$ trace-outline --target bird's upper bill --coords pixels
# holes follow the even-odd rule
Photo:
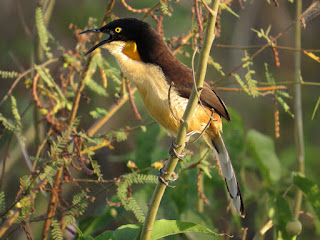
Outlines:
[[[101,32],[109,34],[109,38],[108,38],[104,40],[103,40],[91,48],[85,55],[89,54],[90,53],[99,47],[105,44],[113,41],[114,39],[114,34],[112,34],[112,32],[107,29],[103,29],[103,30],[100,28],[96,28],[98,29],[91,29],[84,31],[78,34],[81,35],[79,34],[92,33],[101,33]]]
[[[105,33],[109,35],[109,38],[104,40],[100,42],[89,50],[86,54],[90,53],[97,48],[105,44],[115,41],[122,41],[126,42],[131,41],[135,42],[139,41],[147,34],[151,31],[148,24],[142,21],[132,18],[124,18],[115,20],[100,28],[87,30],[80,33],[80,34],[89,33]]]

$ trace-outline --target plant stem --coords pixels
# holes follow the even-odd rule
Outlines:
[[[50,228],[51,223],[55,214],[56,214],[56,210],[57,204],[59,200],[58,193],[60,186],[61,179],[63,171],[63,170],[62,166],[58,171],[56,175],[56,177],[52,191],[52,192],[49,205],[48,206],[46,218],[43,229],[42,236],[42,240],[46,240],[48,236],[48,232]]]
[[[212,9],[215,14],[209,14],[208,21],[205,34],[204,44],[200,52],[199,60],[197,68],[195,80],[196,80],[196,85],[193,89],[191,94],[178,131],[176,142],[176,151],[177,155],[181,154],[185,146],[186,135],[188,130],[188,125],[190,122],[195,109],[198,103],[197,90],[203,86],[204,79],[205,77],[210,50],[215,36],[214,32],[215,28],[216,18],[220,2],[220,0],[212,0]],[[148,210],[147,214],[142,230],[140,237],[140,240],[149,240],[150,238],[153,227],[160,203],[167,186],[160,182],[158,182],[153,194],[150,204],[148,206]],[[165,177],[165,180],[168,180],[173,172],[179,160],[179,159],[175,157],[171,157],[167,163],[165,167],[164,171],[168,173]]]
[[[302,110],[301,87],[301,83],[295,84],[295,100],[294,104],[295,110],[295,123],[296,143],[296,147],[299,165],[299,172],[304,174],[304,162],[305,154],[304,150],[303,127]],[[296,10],[296,14],[295,37],[295,48],[300,50],[301,46],[301,27],[299,19],[301,15],[302,11],[302,0],[297,0]],[[294,81],[299,83],[300,79],[301,69],[300,71],[301,63],[301,58],[300,53],[298,50],[294,55]],[[298,219],[302,201],[303,195],[301,190],[298,190],[296,197],[296,203],[294,211],[294,219]]]

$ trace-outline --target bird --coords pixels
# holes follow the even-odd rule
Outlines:
[[[103,40],[91,48],[86,54],[88,54],[100,47],[107,49],[116,59],[121,70],[130,82],[135,85],[150,115],[172,136],[176,137],[182,116],[184,112],[194,84],[193,71],[175,57],[161,36],[146,22],[133,18],[121,18],[111,22],[100,28],[90,29],[82,32],[79,34],[92,33],[104,33],[110,36]],[[244,205],[238,181],[222,136],[222,118],[231,121],[231,118],[226,106],[214,89],[205,82],[204,83],[194,115],[188,127],[188,133],[203,133],[202,136],[210,148],[216,151],[221,171],[224,178],[231,202],[238,214],[243,217],[245,216]]]

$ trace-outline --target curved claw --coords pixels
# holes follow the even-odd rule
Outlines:
[[[176,149],[182,147],[181,145],[175,145],[177,144],[173,141],[170,148],[169,152],[170,156],[174,158],[178,158],[180,160],[185,160],[182,158],[186,155],[184,154],[178,154],[176,151]]]
[[[174,181],[178,179],[178,174],[174,172],[171,173],[170,175],[171,175],[170,179],[166,180],[164,177],[164,175],[169,175],[169,173],[164,171],[164,167],[160,169],[158,177],[159,182],[160,182],[167,186],[167,187],[174,188],[176,187],[174,186],[169,185],[169,181]]]

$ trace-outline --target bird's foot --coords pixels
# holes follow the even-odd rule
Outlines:
[[[170,173],[169,173],[165,171],[164,172],[165,165],[164,167],[160,169],[158,177],[158,181],[162,183],[166,186],[172,188],[176,187],[174,186],[169,185],[169,181],[176,181],[178,178],[178,174],[174,172]],[[165,178],[166,175],[170,175],[170,177],[167,181]]]
[[[176,150],[177,149],[181,147],[182,147],[182,145],[178,145],[173,141],[170,148],[169,152],[170,156],[174,158],[178,158],[180,160],[185,160],[182,158],[186,155],[182,153],[183,154],[178,154]]]

